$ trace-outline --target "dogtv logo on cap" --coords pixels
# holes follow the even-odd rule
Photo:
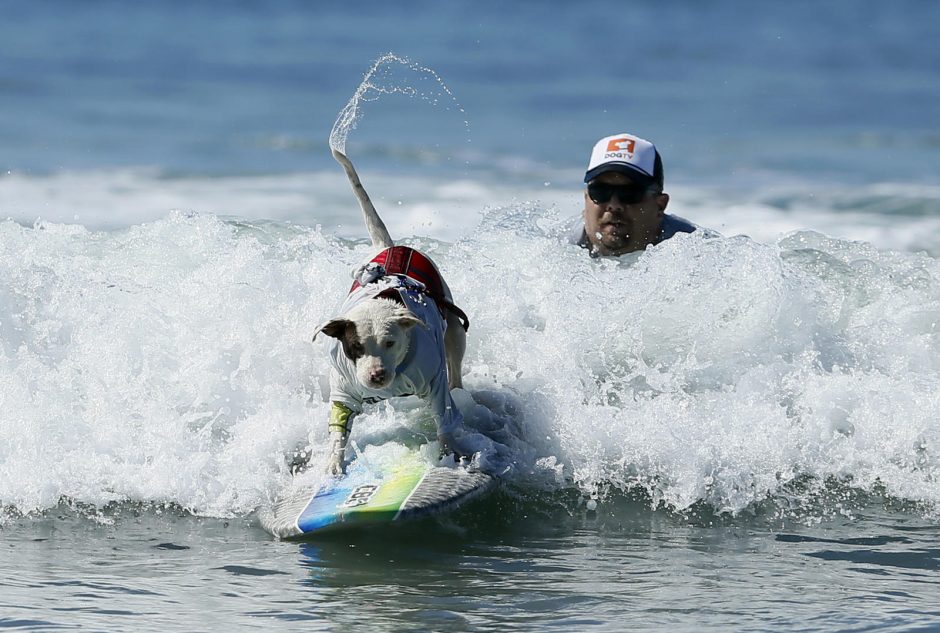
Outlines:
[[[628,154],[631,159],[635,150],[635,140],[627,137],[613,138],[608,142],[607,149],[607,153],[617,153],[624,152]]]
[[[624,132],[605,137],[597,141],[593,147],[585,178],[586,183],[605,171],[619,171],[629,174],[637,172],[647,178],[653,178],[655,174],[658,154],[652,143],[629,133]]]

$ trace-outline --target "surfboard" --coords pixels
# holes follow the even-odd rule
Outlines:
[[[496,484],[495,478],[483,472],[460,465],[450,467],[431,464],[416,450],[407,449],[390,459],[371,460],[360,457],[349,464],[346,475],[331,477],[325,476],[310,485],[294,484],[281,498],[260,515],[262,527],[277,537],[285,539],[306,537],[351,528],[400,522],[453,510],[460,505],[493,489]]]

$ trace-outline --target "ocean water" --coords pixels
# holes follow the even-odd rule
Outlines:
[[[921,2],[737,3],[442,3],[331,5],[251,2],[0,2],[0,405],[0,628],[31,630],[334,630],[363,626],[370,630],[932,630],[940,626],[935,597],[940,571],[940,165],[938,6]],[[256,514],[290,484],[287,456],[313,439],[313,468],[325,463],[327,344],[309,338],[345,296],[351,268],[370,254],[359,210],[328,144],[331,127],[374,61],[389,51],[437,75],[392,63],[385,81],[415,90],[368,96],[345,146],[394,237],[433,256],[471,321],[460,406],[469,425],[504,446],[514,466],[498,491],[445,517],[304,543],[278,542],[260,528]],[[664,156],[671,211],[722,235],[683,235],[621,260],[592,260],[566,239],[582,207],[581,177],[595,139],[629,130],[656,142]],[[400,442],[434,431],[422,407],[410,399],[371,407],[357,422],[353,438],[363,446],[384,437]]]

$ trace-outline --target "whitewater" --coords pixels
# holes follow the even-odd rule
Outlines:
[[[473,321],[465,365],[467,392],[457,401],[468,420],[510,438],[519,464],[509,487],[525,492],[575,487],[586,498],[642,489],[653,503],[683,511],[700,502],[731,516],[769,501],[798,507],[833,482],[919,504],[932,517],[940,492],[935,481],[940,427],[937,260],[923,253],[880,250],[869,244],[798,230],[768,244],[743,236],[712,238],[685,234],[623,260],[593,260],[567,240],[571,222],[550,210],[523,203],[483,212],[477,225],[451,241],[410,235],[401,241],[430,253]],[[328,355],[310,338],[316,326],[331,317],[348,287],[350,270],[370,255],[368,243],[288,222],[237,221],[208,214],[175,212],[163,218],[108,232],[42,220],[29,227],[9,220],[0,225],[0,395],[3,415],[0,496],[6,515],[41,513],[64,501],[101,508],[113,503],[172,504],[202,516],[245,516],[272,498],[290,477],[285,456],[310,437],[326,439]],[[427,422],[407,403],[376,407],[356,425],[362,434],[396,426],[420,430]]]

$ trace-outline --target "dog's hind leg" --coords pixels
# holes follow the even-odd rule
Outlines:
[[[450,389],[463,388],[462,379],[462,362],[466,349],[466,333],[460,319],[453,312],[447,311],[447,328],[444,336],[445,354],[448,378],[448,385]]]
[[[391,248],[394,243],[384,223],[379,216],[366,191],[361,183],[357,173],[350,160],[342,153],[332,148],[332,156],[343,166],[354,193],[358,200],[364,216],[365,224],[374,247],[380,249]]]

